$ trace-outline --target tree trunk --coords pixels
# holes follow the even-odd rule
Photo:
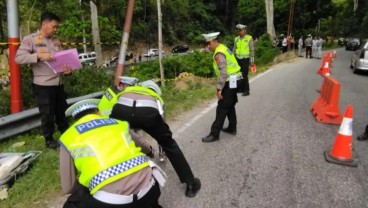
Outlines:
[[[267,20],[267,32],[269,35],[270,40],[273,41],[276,37],[275,29],[274,24],[274,11],[273,0],[265,0],[265,4]]]
[[[100,38],[99,31],[98,18],[97,7],[94,1],[92,0],[90,0],[91,16],[92,28],[92,32],[94,45],[96,56],[96,64],[97,66],[101,66],[102,64],[102,54]]]

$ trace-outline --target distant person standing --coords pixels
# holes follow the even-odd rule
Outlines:
[[[300,57],[304,56],[302,55],[303,41],[303,37],[302,35],[299,39],[298,44],[298,56]]]
[[[63,73],[55,73],[46,63],[46,61],[50,61],[54,59],[53,52],[60,50],[60,46],[56,40],[53,37],[56,32],[60,22],[59,17],[53,13],[49,12],[46,12],[41,15],[41,24],[38,31],[27,36],[23,40],[16,54],[15,61],[19,64],[31,64],[33,75],[33,90],[41,116],[41,130],[46,142],[46,147],[55,149],[60,145],[53,139],[54,127],[55,123],[56,123],[60,132],[63,133],[68,127],[68,122],[64,113],[67,107],[66,96],[63,85],[62,79],[64,75],[71,75],[71,70],[70,66],[64,66]]]
[[[240,86],[238,91],[242,92],[244,97],[245,96],[249,96],[250,94],[250,89],[248,76],[249,68],[249,64],[254,64],[254,42],[252,36],[247,34],[246,31],[246,25],[238,24],[236,27],[238,31],[239,36],[236,37],[234,43],[234,49],[233,49],[236,59],[238,63],[241,68],[243,79],[241,86]]]
[[[322,51],[323,39],[320,37],[318,37],[317,40],[317,58],[320,59],[321,59],[322,55]]]
[[[312,40],[312,57],[317,57],[317,41],[318,43],[317,37],[314,37]]]
[[[312,53],[312,41],[311,34],[309,34],[305,41],[306,51],[306,57],[307,59],[309,55],[309,58],[313,58]]]

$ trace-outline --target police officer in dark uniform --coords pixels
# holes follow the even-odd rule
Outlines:
[[[211,127],[211,131],[209,135],[203,138],[202,137],[202,142],[213,142],[219,140],[219,137],[221,129],[227,133],[235,135],[237,122],[235,106],[238,101],[237,94],[237,89],[238,83],[242,82],[242,77],[241,73],[240,68],[232,51],[222,44],[218,43],[217,37],[220,33],[216,31],[215,33],[203,34],[206,40],[209,50],[214,53],[213,60],[213,65],[215,73],[218,77],[217,92],[218,101],[218,105],[216,111],[216,117]],[[225,121],[226,116],[229,120],[229,125],[226,129],[222,129]]]
[[[41,15],[41,24],[38,31],[27,36],[23,40],[16,54],[15,61],[19,64],[31,64],[33,75],[33,87],[34,93],[39,109],[41,116],[41,130],[46,142],[46,147],[55,149],[60,145],[53,139],[54,127],[55,123],[56,123],[60,132],[63,133],[68,127],[68,122],[64,113],[67,107],[66,98],[62,80],[63,76],[71,74],[71,70],[70,66],[64,66],[64,71],[61,73],[56,73],[45,63],[48,61],[53,60],[53,52],[60,50],[59,42],[54,40],[53,37],[59,25],[60,20],[58,16],[50,12],[46,12]]]
[[[163,119],[164,115],[163,101],[161,97],[161,90],[152,80],[148,80],[139,84],[136,86],[127,86],[121,93],[116,104],[114,106],[110,115],[111,118],[128,121],[132,129],[142,129],[155,139],[157,142],[163,149],[182,183],[186,183],[187,187],[185,193],[186,197],[195,197],[201,187],[201,183],[199,179],[195,178],[189,165],[182,151],[172,136],[172,132],[167,124]]]

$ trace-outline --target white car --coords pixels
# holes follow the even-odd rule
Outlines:
[[[95,64],[96,60],[96,53],[94,52],[91,52],[87,53],[80,53],[79,55],[79,59],[82,64],[92,65]]]
[[[368,71],[368,42],[367,40],[364,44],[360,45],[360,46],[354,53],[351,59],[351,61],[350,68],[354,70],[353,71],[354,73],[358,73],[360,71]]]
[[[149,57],[158,56],[159,54],[159,49],[150,49],[145,53],[142,55],[145,57]],[[165,54],[164,50],[163,52],[162,50],[162,54]]]

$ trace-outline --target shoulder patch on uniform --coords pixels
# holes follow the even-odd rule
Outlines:
[[[23,43],[27,45],[27,46],[31,46],[32,45],[32,41],[30,39],[26,38],[27,39],[23,39]]]
[[[220,64],[219,55],[217,53],[215,56],[215,60],[218,65]]]

